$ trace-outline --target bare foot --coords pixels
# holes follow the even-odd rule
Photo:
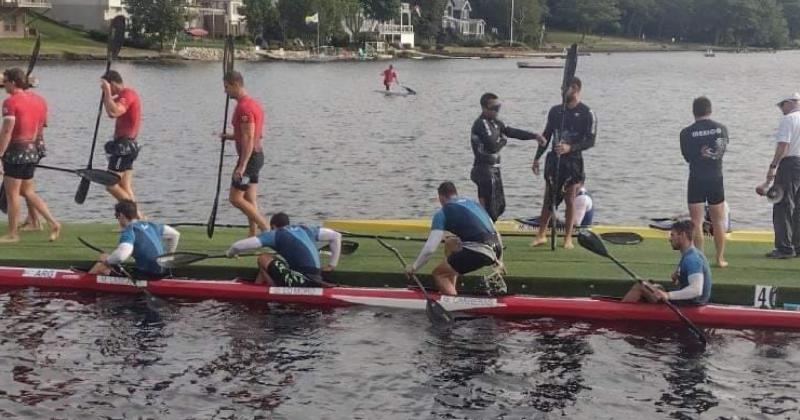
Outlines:
[[[716,262],[716,266],[720,268],[724,268],[728,266],[729,265],[727,261],[720,259],[719,258]]]
[[[542,245],[546,243],[547,241],[547,237],[545,236],[538,236],[538,235],[530,242],[529,246],[532,247],[537,247]]]
[[[572,241],[571,240],[569,241],[565,241],[564,245],[563,246],[564,249],[573,249],[574,247],[574,245]]]
[[[31,221],[27,221],[21,225],[17,228],[21,231],[25,232],[30,231],[39,231],[43,230],[43,228],[41,224],[32,222]]]
[[[49,236],[49,242],[53,242],[57,240],[60,234],[61,227],[60,223],[55,223],[55,225],[50,227],[51,228],[51,232]]]
[[[14,235],[8,234],[7,235],[1,236],[0,239],[0,243],[15,243],[20,241],[20,239],[18,235]]]

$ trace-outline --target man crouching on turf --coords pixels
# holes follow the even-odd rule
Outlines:
[[[668,300],[676,304],[691,305],[702,305],[708,303],[710,297],[712,281],[708,262],[702,252],[695,248],[692,241],[695,226],[691,220],[683,220],[675,223],[670,230],[669,241],[673,249],[681,251],[681,258],[676,271],[671,276],[673,283],[680,288],[669,293],[659,286],[648,281],[648,287],[638,281],[623,298],[623,302],[637,302],[641,301],[656,302]]]
[[[270,231],[235,242],[227,252],[228,257],[234,257],[243,251],[265,247],[272,248],[283,260],[267,254],[260,255],[257,261],[259,270],[255,283],[272,286],[295,287],[310,287],[319,286],[328,287],[333,285],[322,280],[322,273],[331,271],[337,266],[341,250],[341,234],[331,229],[301,225],[290,225],[289,216],[280,211],[270,219]],[[316,241],[323,241],[328,243],[331,253],[328,265],[322,266],[320,261],[318,248],[316,246]]]
[[[484,267],[498,264],[502,254],[502,242],[486,210],[476,201],[459,197],[455,185],[447,180],[438,187],[438,198],[442,208],[434,214],[428,239],[415,262],[406,268],[406,273],[410,276],[426,264],[431,255],[435,252],[447,231],[456,236],[445,239],[445,250],[446,260],[433,269],[432,275],[438,289],[442,294],[457,295],[456,284],[458,275],[466,274]]]
[[[162,278],[165,274],[164,269],[156,262],[156,258],[162,254],[175,252],[180,238],[180,233],[170,226],[139,220],[139,211],[136,203],[130,200],[123,199],[115,205],[115,216],[122,230],[119,239],[119,245],[111,254],[101,254],[99,260],[91,269],[89,273],[106,275],[114,273],[114,267],[119,265],[133,255],[135,262],[135,271],[132,275],[137,278],[152,279]]]

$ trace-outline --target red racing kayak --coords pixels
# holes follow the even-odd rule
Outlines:
[[[420,310],[425,310],[427,300],[419,290],[403,288],[376,288],[354,287],[311,288],[269,287],[230,280],[200,280],[169,278],[153,281],[138,280],[135,287],[127,277],[100,276],[68,270],[10,267],[0,267],[0,287],[33,287],[49,289],[74,290],[135,294],[143,287],[153,295],[203,299],[267,301],[333,307],[359,305]],[[674,313],[665,305],[653,304],[622,303],[613,299],[596,298],[541,297],[526,295],[510,295],[498,297],[461,296],[455,297],[428,293],[449,311],[504,317],[550,317],[595,320],[625,320],[669,322],[680,322]],[[683,307],[682,312],[696,324],[708,327],[762,329],[800,330],[800,311],[758,309],[751,307],[712,304],[698,307]]]

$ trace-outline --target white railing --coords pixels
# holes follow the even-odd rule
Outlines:
[[[389,33],[413,33],[414,31],[413,25],[404,25],[388,23],[381,23],[377,25],[377,32],[382,34]]]
[[[49,1],[41,0],[3,0],[0,2],[0,6],[5,7],[15,7],[38,8],[51,8],[52,6]]]

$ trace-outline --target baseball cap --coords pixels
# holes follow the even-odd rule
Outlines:
[[[800,93],[796,92],[783,96],[781,100],[776,103],[777,106],[781,106],[784,102],[789,101],[791,101],[800,102]]]

